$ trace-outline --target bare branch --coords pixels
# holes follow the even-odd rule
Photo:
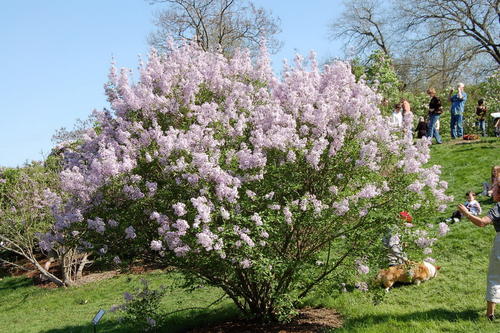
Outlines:
[[[159,2],[167,4],[167,8],[158,13],[155,22],[158,30],[150,35],[149,40],[150,44],[159,50],[168,51],[167,40],[170,36],[175,40],[193,40],[205,50],[220,50],[226,55],[231,55],[238,47],[247,47],[253,50],[257,50],[262,40],[266,40],[268,48],[271,53],[278,51],[282,44],[275,37],[280,32],[279,25],[279,20],[262,8],[258,8],[248,0],[159,0],[151,3]]]

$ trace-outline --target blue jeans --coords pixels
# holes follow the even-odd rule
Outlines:
[[[486,136],[486,124],[484,119],[482,120],[478,120],[476,123],[476,125],[481,132],[482,134],[482,136]]]
[[[439,120],[440,116],[439,114],[430,114],[429,117],[428,129],[427,133],[427,137],[430,137],[432,140],[432,137],[435,137],[438,144],[442,143],[442,140],[438,130],[437,130],[435,126],[437,121]]]
[[[461,114],[453,114],[452,113],[450,122],[451,136],[452,138],[456,138],[463,137],[463,115]]]

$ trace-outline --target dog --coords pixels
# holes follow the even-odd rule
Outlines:
[[[377,277],[376,281],[384,286],[387,292],[396,282],[410,283],[414,283],[418,285],[422,282],[426,281],[437,276],[440,266],[434,266],[433,264],[426,262],[420,263],[408,261],[407,263],[389,267],[388,269],[381,269]]]

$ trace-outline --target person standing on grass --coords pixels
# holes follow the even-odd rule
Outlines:
[[[479,99],[478,101],[478,105],[476,109],[477,120],[476,124],[478,128],[481,132],[483,137],[486,136],[486,125],[485,120],[487,113],[487,108],[484,104],[484,100],[483,99]]]
[[[457,93],[453,95],[454,90],[451,88],[449,95],[449,99],[451,103],[451,115],[450,122],[451,138],[454,139],[463,137],[463,116],[465,103],[467,99],[467,95],[464,91],[464,83],[459,83],[457,87]]]
[[[405,98],[403,98],[400,103],[402,107],[403,113],[402,111],[403,117],[403,119],[408,118],[410,118],[412,121],[413,119],[413,115],[411,109],[411,107],[409,101]]]
[[[411,141],[413,138],[413,130],[412,132],[413,124],[413,115],[409,101],[407,99],[403,98],[401,101],[402,108],[403,126],[403,130],[405,137],[408,137]]]
[[[434,88],[428,88],[427,93],[431,98],[429,105],[429,115],[428,113],[429,120],[427,133],[427,137],[431,138],[435,137],[438,144],[442,144],[442,140],[438,130],[436,127],[436,122],[438,122],[443,109],[441,103],[440,99],[436,96],[436,92]]]
[[[496,303],[500,303],[500,177],[497,176],[494,183],[492,197],[496,203],[489,211],[487,215],[483,217],[475,216],[462,204],[458,205],[458,210],[468,219],[478,227],[483,227],[490,224],[493,224],[496,232],[496,236],[494,240],[489,260],[489,265],[487,279],[487,287],[486,294],[487,308],[486,315],[489,320],[493,321],[496,317],[494,316]]]

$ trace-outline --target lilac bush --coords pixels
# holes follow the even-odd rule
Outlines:
[[[5,251],[25,259],[39,272],[42,279],[51,281],[59,286],[71,286],[82,276],[85,266],[89,263],[88,259],[89,253],[79,251],[75,246],[67,246],[61,242],[57,244],[50,244],[38,238],[51,229],[54,223],[53,213],[60,207],[62,200],[59,186],[57,169],[50,166],[54,163],[53,157],[50,157],[45,161],[46,165],[36,162],[25,165],[21,168],[0,169],[0,251]],[[18,264],[0,256],[0,263],[16,267]],[[57,273],[50,270],[53,263],[57,264],[60,268]]]
[[[319,68],[313,55],[307,61],[298,56],[293,66],[286,65],[281,78],[274,76],[266,51],[253,63],[248,51],[240,50],[230,60],[217,53],[205,52],[192,45],[171,46],[172,52],[162,56],[152,51],[146,64],[141,64],[139,82],[131,84],[128,71],[112,68],[105,89],[113,112],[105,111],[97,114],[98,126],[88,131],[77,149],[67,149],[64,154],[66,166],[61,175],[62,186],[71,197],[56,216],[55,233],[47,234],[45,242],[80,242],[81,246],[98,250],[106,247],[105,255],[117,263],[139,258],[177,267],[181,272],[223,289],[241,311],[263,320],[283,319],[302,298],[337,270],[374,251],[387,227],[401,211],[409,208],[415,217],[437,210],[445,199],[446,183],[439,181],[439,166],[424,167],[429,157],[429,141],[424,139],[414,143],[395,129],[391,129],[377,107],[381,98],[362,82],[357,83],[347,63],[339,62]],[[71,237],[73,231],[78,231],[79,241]]]

